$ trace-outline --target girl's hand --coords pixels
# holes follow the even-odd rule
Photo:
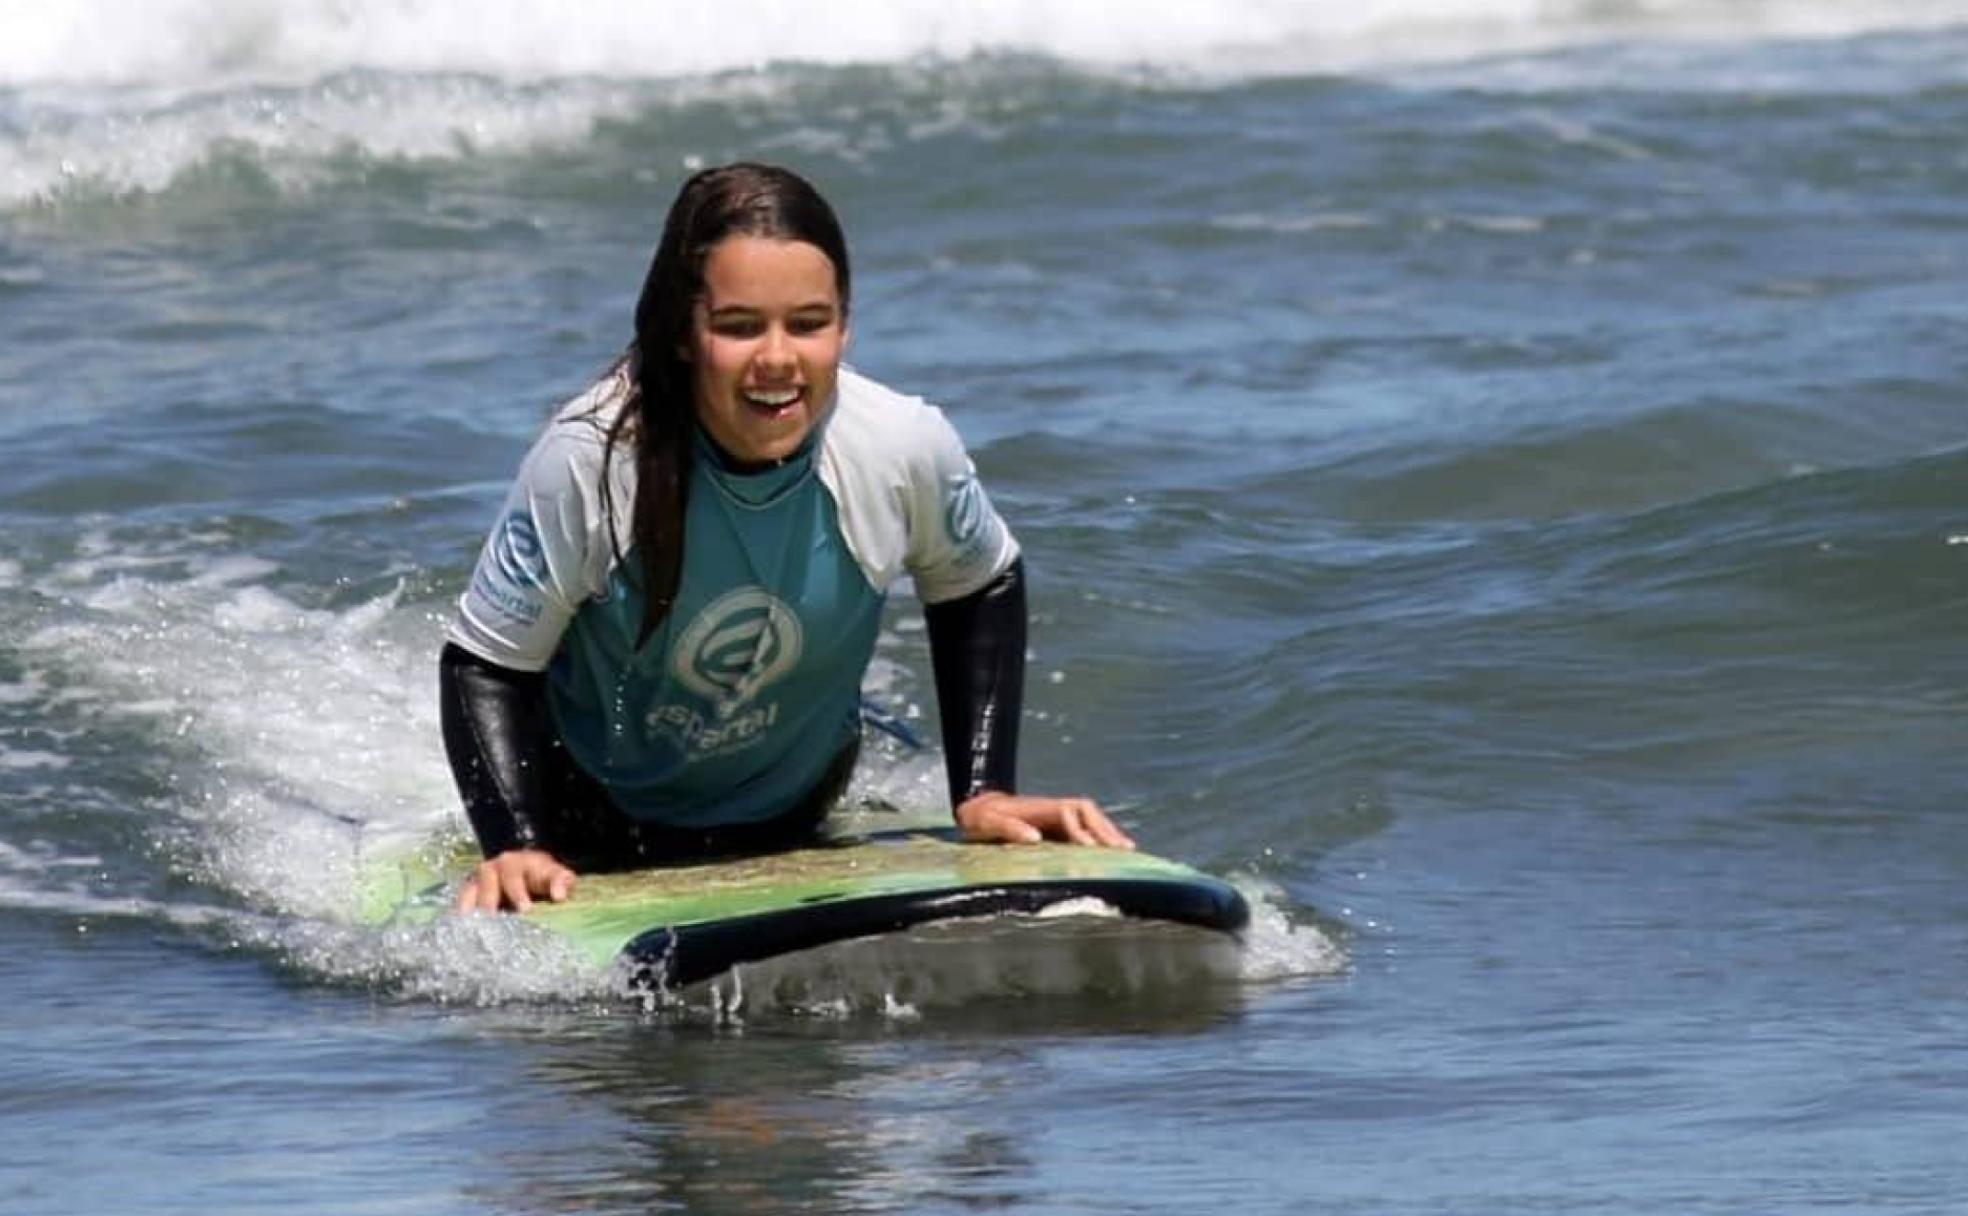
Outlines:
[[[1135,845],[1092,800],[1078,797],[1061,798],[986,791],[971,797],[955,810],[955,818],[965,840],[975,842],[1035,843],[1048,838],[1083,845],[1133,850]]]
[[[576,879],[575,873],[551,854],[541,849],[526,848],[510,850],[480,863],[463,885],[456,901],[456,910],[461,913],[477,910],[490,912],[506,908],[522,913],[528,911],[537,897],[561,903],[571,895]]]

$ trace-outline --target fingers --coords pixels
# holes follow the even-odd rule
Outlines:
[[[957,817],[966,839],[976,842],[1035,843],[1049,837],[1084,846],[1132,850],[1136,845],[1093,800],[1082,798],[1054,798],[986,793],[961,807]]]
[[[1020,844],[1034,844],[1042,841],[1045,835],[1039,828],[1013,815],[1001,813],[988,817],[986,821],[986,831],[981,840]]]
[[[1134,843],[1091,799],[1058,799],[1060,831],[1068,842],[1084,846],[1129,849],[1134,848]]]
[[[537,896],[553,902],[562,902],[571,896],[576,878],[575,873],[547,852],[529,849],[512,851],[480,863],[461,887],[454,907],[460,914],[473,911],[494,912],[505,906],[519,913],[529,912]]]
[[[528,866],[499,867],[500,890],[504,903],[515,911],[522,914],[530,910],[533,902],[530,895],[527,870]]]
[[[1060,801],[1058,815],[1063,835],[1069,843],[1091,847],[1099,843],[1088,822],[1100,812],[1091,803],[1080,799]]]
[[[1043,833],[1036,827],[1024,821],[1018,814],[1002,809],[994,801],[982,804],[966,804],[956,816],[964,838],[972,843],[1036,843],[1043,839]],[[995,799],[1001,796],[985,796]]]
[[[499,906],[502,888],[497,868],[491,860],[480,863],[462,886],[455,904],[455,911],[460,914],[476,911],[496,911]]]
[[[1073,800],[1074,808],[1071,820],[1076,826],[1076,834],[1068,835],[1074,842],[1093,846],[1131,850],[1135,848],[1135,842],[1113,822],[1111,818],[1094,803],[1088,800]]]

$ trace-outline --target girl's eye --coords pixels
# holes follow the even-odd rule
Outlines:
[[[707,321],[707,328],[713,335],[733,339],[754,339],[762,336],[767,332],[770,323],[765,317],[754,314],[733,312],[712,315]],[[822,332],[836,323],[835,314],[829,310],[793,314],[784,321],[785,330],[793,335],[806,336]]]

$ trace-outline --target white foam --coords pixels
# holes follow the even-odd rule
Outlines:
[[[69,606],[19,644],[35,666],[4,695],[90,720],[104,716],[149,725],[165,740],[171,794],[141,811],[170,863],[240,906],[134,897],[103,889],[116,881],[99,859],[36,842],[0,841],[0,906],[68,915],[84,933],[91,920],[108,917],[172,924],[218,936],[224,945],[262,951],[312,977],[442,1002],[577,1000],[623,992],[625,979],[576,957],[561,941],[511,917],[445,917],[430,926],[373,930],[352,923],[359,850],[425,834],[458,816],[435,722],[435,628],[426,609],[402,607],[395,591],[342,608],[309,607],[281,592],[278,566],[251,555],[205,550],[196,537],[136,546],[100,529],[81,538],[77,557],[44,576],[48,588],[64,588]],[[0,753],[0,766],[65,768],[72,781],[83,764],[19,749]],[[69,687],[59,699],[47,693],[57,674]]]
[[[348,984],[399,997],[445,1004],[489,1005],[516,1002],[571,1003],[620,1000],[628,994],[627,976],[616,969],[599,967],[577,954],[562,940],[515,917],[480,916],[445,919],[415,928],[365,929],[338,922],[270,915],[234,907],[103,894],[74,881],[52,881],[49,870],[83,863],[46,860],[14,867],[0,844],[0,863],[27,873],[0,874],[0,908],[72,917],[76,932],[86,934],[94,922],[109,920],[171,925],[211,937],[223,947],[261,951],[316,980]]]
[[[368,930],[337,922],[308,920],[267,925],[251,944],[269,949],[308,975],[408,998],[447,1004],[489,1005],[516,1002],[567,1004],[617,1000],[627,995],[627,977],[617,969],[598,966],[578,954],[565,940],[512,915],[447,917],[419,926]]]
[[[1229,231],[1267,233],[1281,235],[1291,235],[1327,231],[1359,231],[1378,227],[1386,221],[1373,214],[1308,211],[1282,214],[1269,214],[1244,212],[1217,217],[1211,221],[1212,226]]]
[[[76,918],[131,920],[171,924],[194,929],[244,924],[257,918],[233,909],[195,903],[166,903],[142,898],[102,894],[75,883],[53,883],[46,880],[0,876],[0,908],[60,914]]]
[[[324,179],[333,160],[353,149],[378,159],[444,159],[566,145],[587,136],[597,120],[629,112],[645,93],[625,85],[572,80],[541,91],[511,87],[480,78],[365,75],[274,86],[242,84],[181,94],[178,87],[116,91],[35,90],[21,96],[11,127],[19,133],[0,139],[0,203],[86,194],[159,192],[215,157],[248,158],[258,173],[288,190],[306,190]]]
[[[1273,882],[1252,876],[1238,876],[1233,883],[1245,897],[1252,917],[1244,932],[1240,974],[1247,981],[1273,981],[1332,975],[1343,971],[1348,961],[1342,948],[1315,925],[1296,923],[1288,911],[1290,904],[1284,892]]]
[[[287,913],[329,917],[347,909],[358,831],[416,830],[444,820],[455,802],[437,738],[434,690],[435,633],[420,613],[399,609],[394,591],[346,609],[308,608],[261,581],[278,573],[271,563],[246,555],[151,547],[120,551],[102,538],[87,538],[83,555],[47,576],[78,607],[34,631],[20,646],[40,667],[68,672],[64,707],[75,713],[147,722],[192,755],[173,776],[186,846],[197,874],[262,906]],[[30,694],[46,685],[39,675],[26,682]]]
[[[69,757],[50,752],[31,749],[16,749],[0,744],[0,769],[13,770],[40,769],[59,770],[67,767],[71,762]]]
[[[644,0],[591,0],[571,8],[520,0],[156,0],[139,7],[122,0],[65,0],[62,4],[12,6],[0,52],[0,84],[74,83],[204,86],[213,81],[297,81],[348,69],[487,74],[520,81],[588,75],[641,78],[709,73],[793,59],[817,63],[893,63],[923,56],[961,57],[982,51],[1034,52],[1086,63],[1203,67],[1282,56],[1340,67],[1620,35],[1829,36],[1868,30],[1925,28],[1964,20],[1963,6],[1949,0],[1752,0],[1722,5],[1709,0],[1392,0],[1370,5],[1313,5],[1294,0],[1142,0],[1122,7],[1111,0],[1008,0],[953,6],[941,0],[832,0],[823,13],[781,0],[729,0],[717,5],[650,5]]]
[[[1039,919],[1056,919],[1070,917],[1090,917],[1100,919],[1112,919],[1121,916],[1119,909],[1095,897],[1082,897],[1060,901],[1041,909],[1034,915]]]
[[[953,7],[936,0],[835,0],[821,20],[807,8],[770,0],[658,9],[638,0],[598,0],[565,10],[521,0],[163,0],[138,8],[119,0],[71,0],[10,14],[0,48],[0,205],[161,192],[204,169],[221,182],[243,161],[249,178],[304,192],[363,158],[444,161],[581,144],[603,120],[710,99],[773,99],[798,86],[768,66],[777,63],[916,65],[993,52],[1034,53],[1141,80],[1234,80],[1281,73],[1398,73],[1451,64],[1445,80],[1537,88],[1576,82],[1577,65],[1492,62],[1495,57],[1629,38],[1669,41],[1823,36],[1968,23],[1968,0],[1760,0],[1719,6],[1706,0],[1404,0],[1346,7],[1273,0],[1145,0],[1121,14],[1110,0],[1018,0]],[[1960,81],[1968,69],[1943,49],[1927,63],[1881,67],[1872,76],[1898,89],[1911,79]],[[1609,85],[1691,75],[1681,58],[1609,63],[1596,76]],[[850,137],[820,120],[781,139],[818,151],[838,150]],[[911,137],[981,120],[950,98]],[[1793,69],[1789,87],[1818,87],[1823,65]],[[1691,76],[1719,73],[1733,84],[1739,68],[1695,66]],[[652,173],[692,166],[696,154],[679,152],[676,165],[648,165]],[[1758,88],[1785,87],[1782,77],[1754,81]]]

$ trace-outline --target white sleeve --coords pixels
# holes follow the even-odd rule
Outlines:
[[[910,462],[910,481],[907,493],[908,541],[905,563],[923,603],[947,602],[977,592],[1011,566],[1020,554],[1017,542],[991,503],[958,434],[940,410],[929,407],[921,429],[922,448]]]
[[[581,425],[557,420],[528,453],[481,554],[446,635],[449,640],[491,663],[525,672],[545,669],[576,610],[592,593],[593,572],[608,565],[595,550],[608,545],[598,493],[599,450]]]

